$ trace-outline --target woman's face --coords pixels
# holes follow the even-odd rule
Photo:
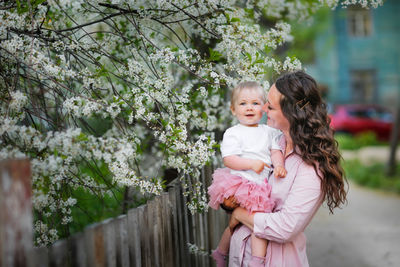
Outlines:
[[[263,106],[263,110],[267,113],[268,120],[267,121],[267,125],[281,130],[283,132],[289,133],[290,126],[289,122],[284,115],[281,109],[280,102],[282,95],[277,89],[273,83],[268,93],[267,100],[268,98],[267,103]]]

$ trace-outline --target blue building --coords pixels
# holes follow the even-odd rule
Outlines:
[[[321,85],[327,88],[327,100],[332,103],[377,103],[392,107],[400,100],[400,0],[389,0],[376,9],[362,9],[358,7],[350,7],[346,9],[339,8],[329,15],[328,29],[322,34],[318,36],[315,45],[316,53],[314,65],[306,66],[307,71],[316,78]]]

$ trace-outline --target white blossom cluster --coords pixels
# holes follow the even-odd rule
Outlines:
[[[202,256],[209,256],[209,253],[202,248],[199,248],[196,244],[188,243],[187,244],[189,251],[189,253],[192,254]]]
[[[36,243],[39,244],[44,244],[42,245],[50,244],[58,240],[60,238],[59,237],[56,230],[54,229],[48,229],[48,225],[40,221],[36,221],[34,227],[35,233],[38,233],[38,235],[36,239]]]
[[[291,20],[295,19],[300,20],[306,19],[308,17],[318,8],[319,4],[318,2],[308,1],[304,1],[270,0],[263,0],[259,1],[248,1],[247,4],[249,6],[256,5],[260,11],[268,17],[279,19],[287,19]]]
[[[80,117],[87,117],[91,116],[96,113],[100,113],[100,111],[102,111],[103,106],[96,101],[92,101],[79,96],[75,96],[65,100],[63,104],[63,107],[66,113],[70,113],[79,118]]]
[[[336,0],[320,0],[321,3],[325,5],[329,6],[333,8],[338,6],[339,4],[339,3],[344,7],[351,5],[359,5],[364,8],[368,8],[371,7],[376,8],[379,6],[383,5],[383,0],[346,0],[342,1]]]
[[[301,69],[301,62],[295,58],[278,59],[274,50],[292,39],[290,26],[285,20],[306,18],[321,4],[336,7],[339,1],[317,0],[311,1],[281,0],[247,1],[245,7],[241,1],[227,0],[156,0],[66,1],[50,0],[45,2],[39,1],[19,1],[19,5],[0,3],[0,89],[2,101],[0,105],[0,159],[13,158],[30,158],[32,163],[33,206],[36,216],[34,228],[38,245],[46,245],[62,237],[61,229],[74,223],[73,211],[80,208],[80,199],[73,194],[79,191],[88,196],[103,200],[127,189],[143,195],[160,193],[163,189],[163,170],[169,168],[178,170],[184,193],[188,200],[188,208],[193,213],[208,209],[204,186],[201,182],[200,169],[209,162],[216,162],[215,153],[218,136],[231,122],[228,97],[230,89],[243,80],[257,80],[266,88],[271,73]],[[256,22],[262,16],[277,18],[275,26],[264,30]],[[382,0],[354,1],[342,1],[343,6],[357,3],[367,7],[381,5]]]
[[[11,100],[9,106],[10,109],[16,112],[17,112],[21,111],[23,107],[27,104],[27,98],[25,94],[20,91],[14,91],[12,92],[11,93]]]

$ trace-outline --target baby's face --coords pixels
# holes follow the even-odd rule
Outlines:
[[[232,113],[239,121],[242,125],[249,126],[257,126],[261,119],[263,114],[262,108],[264,104],[262,97],[258,91],[249,89],[244,89],[240,91],[237,98],[234,104],[231,108]]]

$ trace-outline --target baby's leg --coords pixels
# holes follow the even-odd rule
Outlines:
[[[268,240],[256,237],[254,233],[251,236],[251,240],[252,256],[260,257],[265,258],[267,249]]]
[[[226,254],[224,255],[228,254],[229,250],[231,236],[231,232],[228,226],[224,231],[222,236],[218,245],[218,249],[219,249],[221,253]]]
[[[226,267],[227,257],[229,250],[231,234],[229,227],[227,227],[223,233],[223,234],[218,245],[217,249],[212,252],[212,256],[213,258],[216,262],[216,266],[219,267]]]
[[[251,259],[248,265],[248,266],[257,267],[264,267],[266,258],[265,259],[266,254],[266,250],[268,242],[266,239],[262,239],[257,237],[253,233],[251,237],[251,243],[252,253]]]

